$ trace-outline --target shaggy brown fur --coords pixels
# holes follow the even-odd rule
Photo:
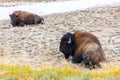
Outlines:
[[[41,17],[35,14],[29,12],[18,10],[19,11],[14,11],[13,13],[9,15],[11,19],[11,24],[14,26],[24,26],[26,23],[26,25],[29,24],[36,24],[40,23],[43,24],[44,23],[44,19]]]
[[[99,65],[99,62],[104,61],[106,59],[105,56],[105,55],[102,48],[100,43],[97,37],[92,34],[87,32],[82,32],[78,31],[74,34],[75,38],[75,43],[76,47],[74,56],[73,61],[73,62],[77,59],[75,58],[79,58],[81,56],[85,65],[90,67],[95,68],[95,65]]]
[[[69,58],[70,55],[73,56],[72,62],[75,63],[80,63],[82,60],[87,68],[88,65],[89,69],[91,66],[91,68],[95,68],[95,65],[99,65],[99,62],[104,61],[106,59],[100,43],[97,37],[90,33],[86,32],[76,31],[78,32],[73,33],[75,34],[69,33],[65,34],[61,39],[60,46],[60,51],[64,54],[66,59]]]

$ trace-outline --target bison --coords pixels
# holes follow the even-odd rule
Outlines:
[[[67,60],[69,57],[70,56],[74,57],[72,59],[73,64],[74,63],[80,63],[82,60],[85,65],[85,67],[88,67],[92,69],[93,67],[94,69],[96,64],[96,66],[100,66],[99,62],[100,64],[100,62],[105,60],[106,58],[105,53],[104,53],[100,43],[98,39],[95,35],[92,34],[87,32],[77,31],[76,32],[72,34],[73,33],[67,33],[64,35],[63,36],[61,39],[60,46],[60,50],[64,55]]]
[[[41,17],[35,14],[25,11],[24,11],[19,10],[15,11],[11,14],[9,15],[11,20],[11,24],[15,27],[16,26],[24,26],[26,23],[26,25],[31,24],[36,24],[40,23],[43,24],[44,23],[44,19]]]

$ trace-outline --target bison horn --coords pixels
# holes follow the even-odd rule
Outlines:
[[[71,37],[69,37],[68,45],[69,44],[71,44]]]

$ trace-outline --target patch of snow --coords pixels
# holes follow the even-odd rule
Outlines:
[[[107,5],[111,5],[115,3],[120,3],[120,0],[70,0],[68,1],[64,1],[60,2],[62,1],[56,2],[51,2],[45,3],[41,2],[37,3],[32,3],[28,5],[27,4],[23,5],[14,6],[8,7],[0,7],[0,20],[7,19],[9,19],[9,14],[16,10],[22,10],[27,11],[38,14],[39,15],[46,15],[56,13],[61,13],[66,12],[79,10],[83,10],[87,8],[96,7],[104,6]]]

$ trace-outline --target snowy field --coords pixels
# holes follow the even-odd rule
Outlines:
[[[1,6],[0,9],[0,20],[9,19],[9,14],[16,10],[23,10],[35,13],[39,15],[46,15],[56,13],[61,13],[73,11],[79,10],[83,10],[89,8],[95,7],[99,7],[107,5],[111,5],[116,3],[120,3],[120,0],[68,0],[64,1],[50,2],[46,3],[44,2],[34,3],[36,2],[32,3],[26,3],[26,4],[24,3],[21,5],[10,6],[4,7]],[[13,4],[15,3],[10,3]],[[21,4],[20,2],[19,4]]]

